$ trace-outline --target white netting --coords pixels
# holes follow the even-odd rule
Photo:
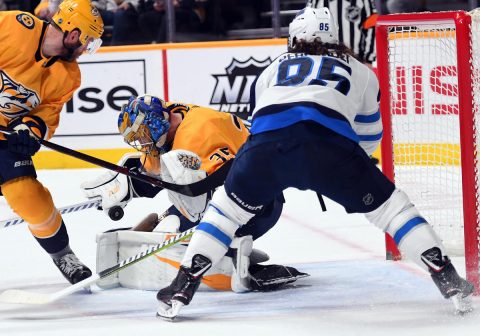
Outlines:
[[[394,172],[396,185],[406,192],[425,218],[430,222],[443,241],[450,253],[462,255],[464,250],[462,188],[462,174],[460,164],[460,138],[458,86],[455,27],[453,20],[451,24],[433,25],[420,22],[415,26],[390,27],[388,37],[388,49],[391,95],[392,130],[394,157]],[[476,92],[478,96],[478,78],[472,79],[477,86]],[[471,80],[463,78],[459,80]]]
[[[472,83],[473,103],[475,135],[475,148],[480,148],[480,134],[479,136],[480,128],[480,8],[470,12],[472,20],[471,28],[472,52],[472,60],[471,64],[472,72]],[[480,180],[479,176],[480,172],[480,161],[478,158],[478,153],[476,152],[471,154],[475,156],[475,171],[476,195],[476,209],[480,208],[479,199],[480,201]],[[480,253],[480,218],[476,217],[477,241],[477,252]],[[480,259],[480,255],[478,253],[476,258]]]

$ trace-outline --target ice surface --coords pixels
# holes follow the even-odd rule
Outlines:
[[[104,291],[94,287],[92,294],[76,293],[49,305],[35,306],[0,304],[0,335],[94,336],[99,335],[131,336],[151,334],[156,335],[267,335],[436,335],[478,335],[480,331],[480,301],[475,299],[476,312],[464,317],[454,316],[452,304],[443,299],[427,274],[409,262],[392,262],[384,260],[384,245],[383,234],[360,215],[346,215],[342,208],[326,199],[328,212],[322,213],[314,193],[287,189],[285,208],[279,223],[267,234],[256,242],[254,246],[269,253],[272,262],[292,265],[312,276],[300,280],[293,286],[277,292],[236,294],[228,292],[198,292],[190,306],[185,307],[179,320],[173,323],[160,320],[155,317],[156,305],[155,292],[140,291],[120,288]],[[29,233],[25,223],[0,230],[0,291],[13,288],[49,293],[63,289],[68,285],[50,260]],[[118,222],[113,222],[102,212],[92,209],[64,215],[73,249],[81,259],[95,269],[95,234],[104,230],[134,225],[150,212],[163,212],[168,206],[167,196],[162,193],[156,199],[133,200],[125,210],[125,218]],[[39,179],[49,188],[58,207],[74,204],[84,200],[79,187],[80,182],[99,174],[99,169],[39,171]],[[0,219],[10,218],[14,215],[0,196]],[[460,272],[464,272],[463,259],[454,258]]]

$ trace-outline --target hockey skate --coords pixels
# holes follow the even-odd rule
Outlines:
[[[474,286],[468,281],[460,277],[457,273],[449,258],[446,256],[443,257],[439,248],[435,247],[424,252],[421,257],[423,262],[427,265],[432,278],[434,282],[439,289],[442,295],[447,299],[451,299],[456,309],[456,313],[461,315],[469,312],[473,310],[471,303],[471,297],[474,291]]]
[[[200,284],[202,276],[209,270],[212,265],[211,261],[202,255],[196,254],[192,259],[192,264],[191,268],[181,266],[177,275],[171,284],[167,287],[160,290],[157,294],[157,298],[159,301],[159,306],[157,310],[157,316],[161,317],[172,322],[178,314],[180,310],[184,305],[188,305],[191,301]]]
[[[72,284],[77,283],[91,276],[92,274],[91,270],[85,265],[81,262],[73,252],[69,252],[58,258],[53,260],[54,263],[61,272],[66,279]]]

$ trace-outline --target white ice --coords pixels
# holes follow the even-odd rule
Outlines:
[[[246,336],[265,335],[390,335],[478,335],[480,331],[480,300],[475,298],[476,311],[464,317],[454,315],[452,303],[443,299],[427,274],[411,263],[385,261],[383,234],[360,215],[347,215],[341,207],[327,200],[328,212],[322,213],[315,193],[287,190],[285,207],[281,219],[273,229],[255,243],[256,247],[268,252],[272,262],[290,265],[310,274],[309,278],[301,279],[293,286],[277,292],[236,294],[227,292],[198,292],[191,304],[182,310],[182,316],[174,324],[155,318],[156,304],[155,293],[121,288],[106,291],[95,288],[92,294],[76,293],[49,305],[35,306],[0,304],[0,335],[94,336],[99,335],[129,336],[142,335],[241,335]],[[29,233],[25,223],[0,230],[0,291],[13,288],[42,292],[54,292],[69,286],[53,264]],[[168,206],[167,197],[162,193],[156,199],[133,200],[125,210],[125,218],[118,222],[112,222],[103,212],[92,209],[64,215],[73,249],[80,258],[94,269],[96,248],[95,235],[103,230],[134,225],[150,212],[163,212]],[[98,169],[39,171],[39,178],[50,190],[58,207],[85,201],[78,186],[82,181],[100,174]],[[0,196],[0,220],[15,216]],[[459,273],[464,274],[463,258],[454,258]]]

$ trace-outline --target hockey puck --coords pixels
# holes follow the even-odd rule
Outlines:
[[[108,210],[108,215],[112,221],[117,221],[123,218],[124,214],[124,210],[119,206],[114,206]]]

